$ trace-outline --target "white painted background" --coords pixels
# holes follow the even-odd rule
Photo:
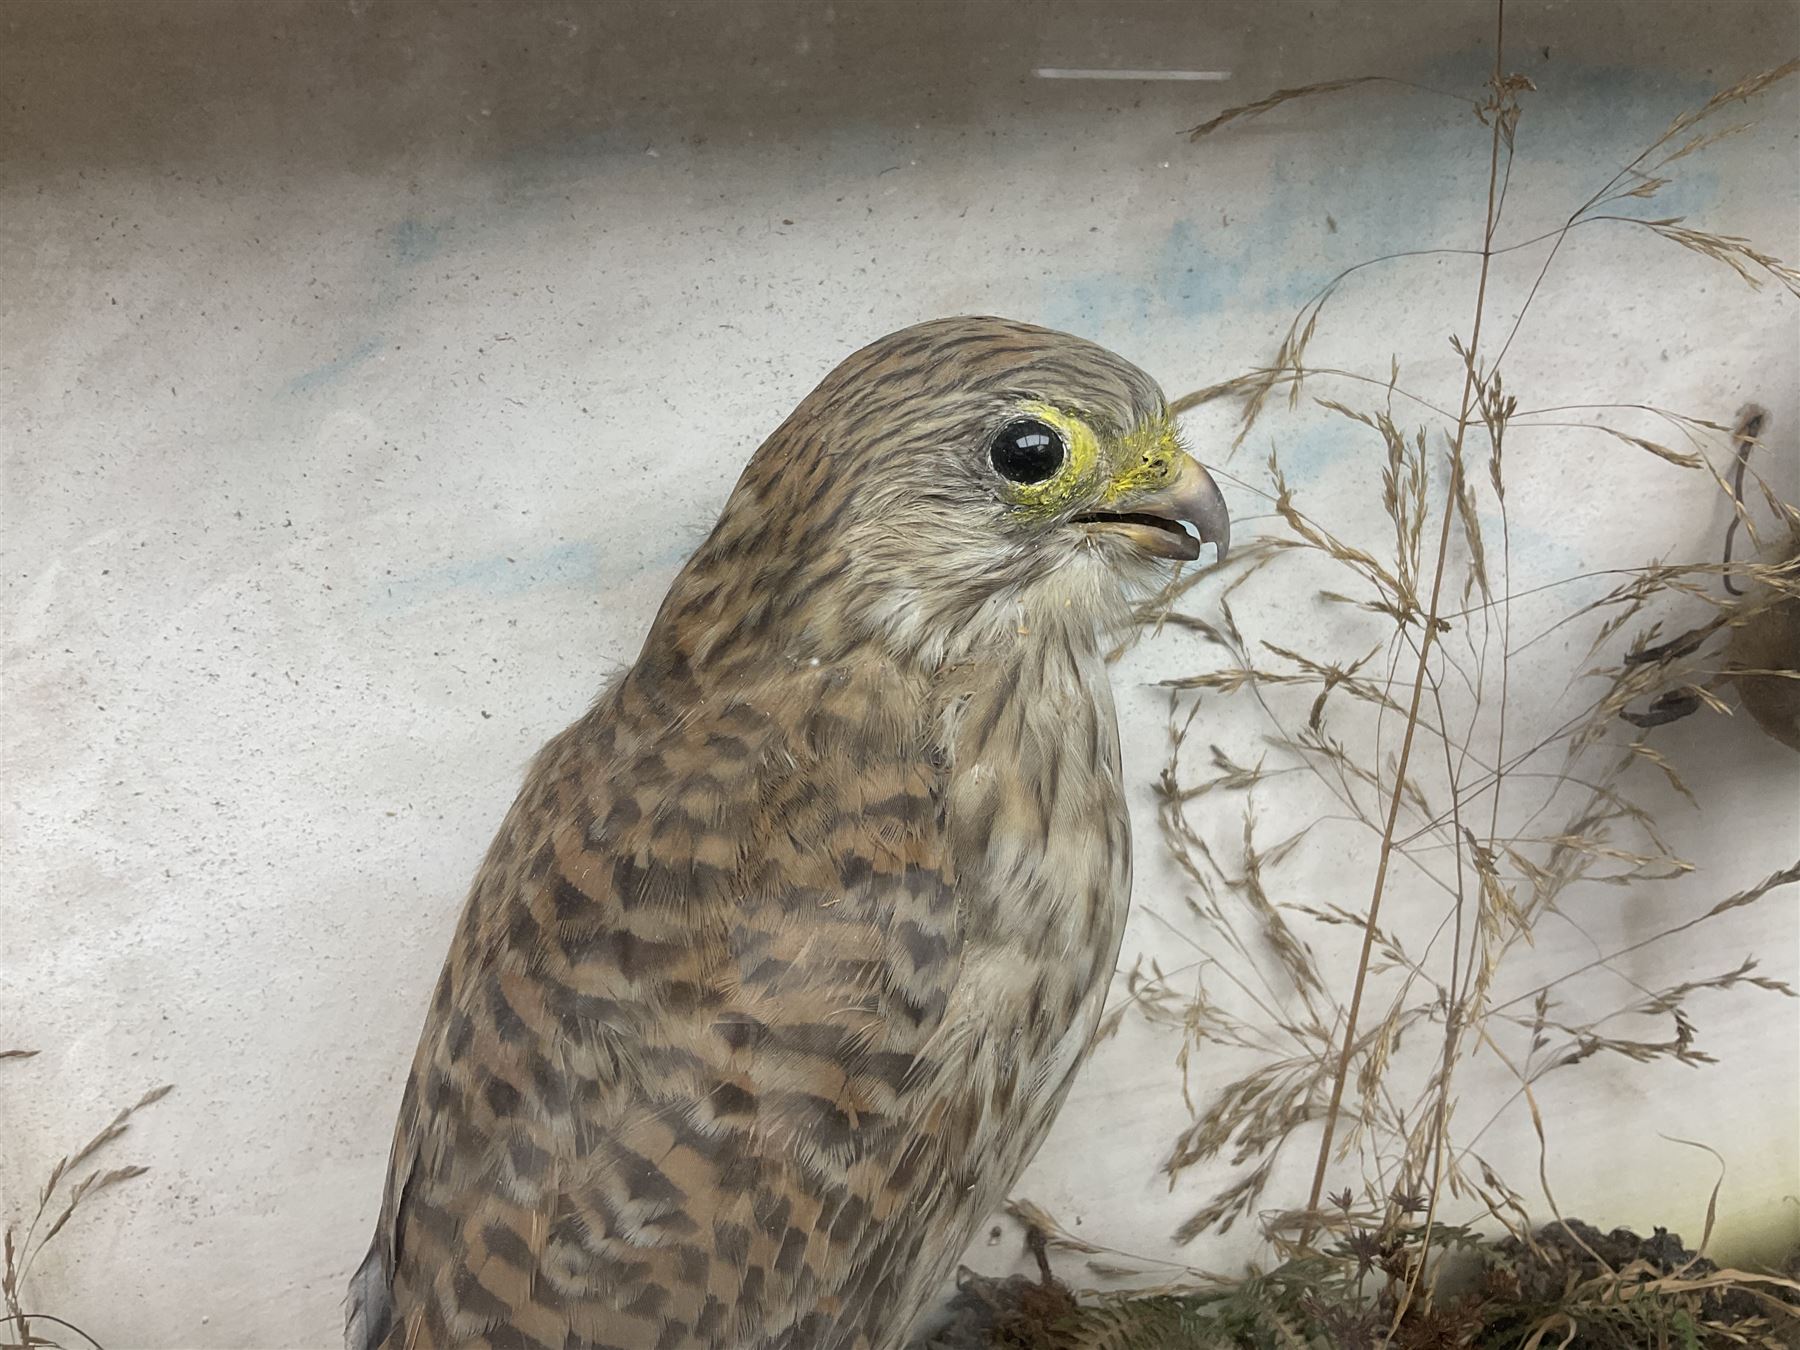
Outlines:
[[[0,1068],[0,1201],[18,1215],[53,1160],[150,1085],[177,1085],[114,1150],[154,1169],[80,1214],[34,1272],[35,1298],[115,1346],[325,1346],[335,1340],[343,1280],[367,1242],[401,1078],[462,892],[531,755],[634,652],[662,591],[758,441],[842,355],[882,332],[939,313],[990,311],[1079,331],[1136,359],[1175,393],[1267,359],[1296,305],[1341,267],[1384,251],[1477,243],[1486,133],[1453,104],[1388,90],[1297,106],[1196,148],[1178,130],[1272,87],[1374,70],[1473,91],[1485,75],[1491,14],[1486,3],[923,4],[143,3],[0,6],[4,422],[0,1044],[43,1051]],[[1553,1091],[1553,1177],[1566,1212],[1699,1230],[1712,1163],[1660,1136],[1705,1140],[1727,1158],[1721,1241],[1772,1254],[1800,1230],[1796,1004],[1761,994],[1698,1005],[1715,1068],[1597,1068]],[[1640,398],[1727,421],[1751,397],[1771,406],[1794,489],[1796,304],[1669,246],[1620,230],[1570,244],[1509,380],[1535,404]],[[1685,106],[1800,49],[1788,0],[1515,2],[1507,66],[1533,75],[1508,219],[1518,238],[1556,222]],[[1021,1189],[1103,1244],[1156,1256],[1207,1189],[1198,1175],[1169,1190],[1155,1170],[1185,1116],[1170,1033],[1133,1023],[1095,1059]],[[1726,512],[1702,484],[1587,435],[1518,439],[1519,578],[1713,553]],[[1794,859],[1796,761],[1739,721],[1677,726],[1660,739],[1705,802],[1668,820],[1698,877],[1581,916],[1599,936],[1647,932]],[[1369,279],[1316,354],[1384,371],[1391,350],[1446,401],[1456,393],[1445,337],[1468,326],[1473,270],[1441,258]],[[1762,125],[1692,164],[1665,208],[1796,256],[1796,102],[1792,87],[1758,104]],[[1117,674],[1140,837],[1139,915],[1126,946],[1177,961],[1179,901],[1150,826],[1148,783],[1163,759],[1163,698],[1149,682],[1210,660],[1194,638],[1168,633],[1129,655]],[[1253,482],[1273,436],[1307,505],[1336,522],[1373,528],[1375,458],[1340,426],[1280,418],[1228,468]],[[1631,970],[1646,982],[1760,956],[1765,974],[1795,980],[1797,927],[1791,891]],[[1033,81],[1034,65],[1224,68],[1228,84],[1104,85]],[[1370,858],[1340,850],[1300,856],[1287,898],[1363,900]],[[1584,638],[1527,663],[1518,717],[1546,717],[1579,667]],[[1325,621],[1309,593],[1268,594],[1246,618],[1299,640]],[[1572,924],[1544,935],[1542,979],[1594,951]],[[1208,738],[1254,747],[1248,705],[1214,701]],[[1243,1227],[1182,1257],[1226,1269],[1257,1254]],[[1202,458],[1220,457],[1230,413],[1215,406],[1189,423]],[[1517,1177],[1537,1166],[1527,1125],[1491,1137]],[[1254,495],[1228,487],[1245,535],[1261,527]],[[1503,304],[1518,304],[1524,261],[1497,273]],[[1271,835],[1285,833],[1280,796],[1262,802]]]

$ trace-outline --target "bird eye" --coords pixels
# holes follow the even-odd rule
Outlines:
[[[998,432],[990,446],[990,457],[996,471],[1007,481],[1026,484],[1040,482],[1054,475],[1063,464],[1067,452],[1061,435],[1047,423],[1034,418],[1023,418],[1009,423]]]

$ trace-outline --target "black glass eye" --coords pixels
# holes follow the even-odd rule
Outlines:
[[[1062,466],[1066,452],[1060,433],[1044,422],[1033,418],[1024,418],[1009,423],[998,432],[989,448],[994,469],[1004,478],[1015,483],[1038,483],[1053,476]]]

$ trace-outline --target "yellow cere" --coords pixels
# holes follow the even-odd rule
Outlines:
[[[1047,423],[1062,434],[1069,453],[1058,473],[1040,483],[1008,485],[1007,496],[1029,518],[1048,518],[1061,512],[1074,500],[1091,492],[1105,481],[1099,504],[1109,506],[1134,494],[1161,486],[1174,472],[1183,453],[1172,426],[1161,419],[1138,426],[1113,447],[1103,447],[1095,432],[1080,418],[1046,403],[1032,402],[1021,405],[1019,412]]]
[[[1161,487],[1176,473],[1185,452],[1171,423],[1159,420],[1135,427],[1121,442],[1116,471],[1101,500],[1101,505],[1110,507],[1133,495]]]

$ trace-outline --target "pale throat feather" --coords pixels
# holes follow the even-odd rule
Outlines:
[[[962,888],[979,901],[963,907],[963,967],[949,1015],[964,1011],[999,1031],[996,1009],[1011,1010],[1031,1061],[1050,1053],[1050,1032],[1065,1030],[1075,1045],[1070,1067],[1093,1030],[1117,956],[1130,892],[1129,821],[1123,794],[1117,724],[1106,666],[1092,622],[1075,621],[1014,635],[1003,656],[970,666],[964,686],[945,707],[944,743],[949,755],[944,817]]]
[[[1117,958],[1130,891],[1129,823],[1123,798],[1118,737],[1110,685],[1093,624],[1070,616],[989,646],[994,655],[942,671],[938,738],[948,757],[943,818],[958,874],[961,965],[941,1023],[941,1074],[927,1097],[962,1103],[959,1114],[980,1123],[963,1156],[950,1159],[953,1183],[940,1257],[912,1272],[907,1299],[919,1302],[943,1279],[983,1218],[1001,1203],[1042,1141],[1093,1037]],[[979,1170],[963,1172],[976,1157],[986,1160]]]

